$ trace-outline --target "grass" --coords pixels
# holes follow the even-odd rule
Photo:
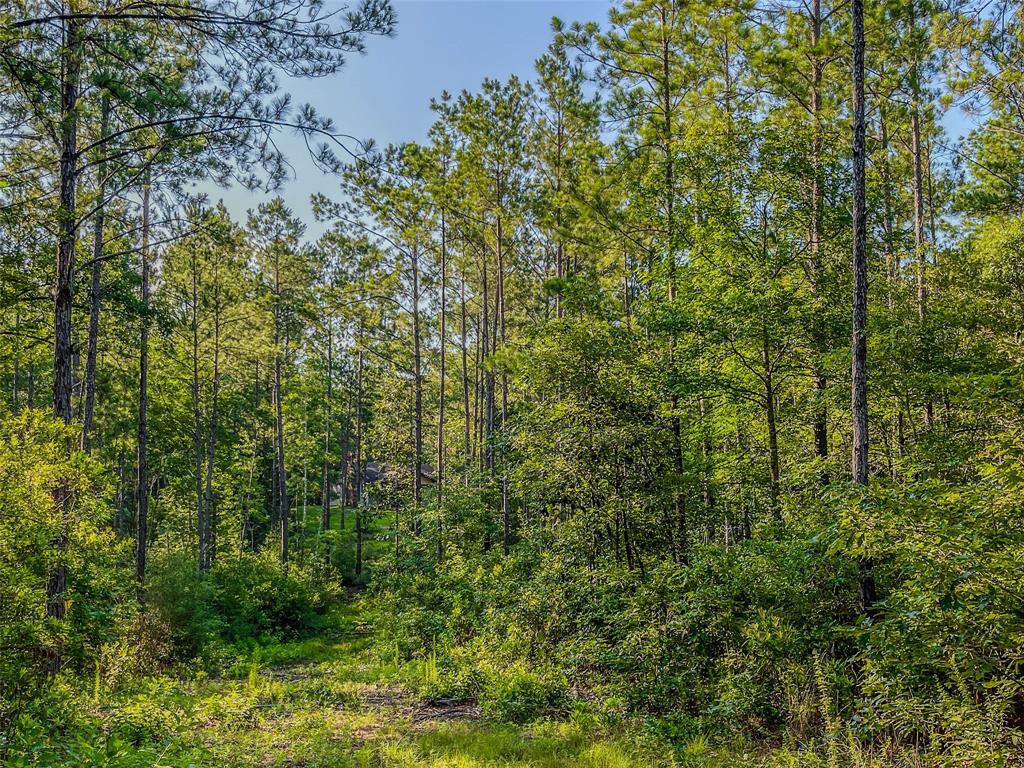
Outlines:
[[[407,766],[428,766],[432,768],[483,768],[488,765],[512,768],[629,768],[654,764],[649,753],[643,753],[629,743],[608,738],[597,738],[569,724],[542,723],[529,728],[520,728],[507,725],[482,723],[459,723],[445,725],[385,746],[381,751],[382,765],[403,768]]]
[[[253,640],[230,648],[230,661],[219,676],[197,671],[127,680],[112,690],[101,683],[72,685],[65,702],[66,722],[23,724],[19,756],[12,766],[71,766],[90,768],[403,768],[416,765],[431,768],[633,768],[674,764],[616,734],[571,719],[518,726],[483,720],[475,707],[447,708],[430,704],[414,695],[401,681],[421,674],[408,665],[397,667],[393,659],[380,660],[371,651],[374,641],[370,617],[358,599],[335,606],[325,618],[318,636],[283,642]],[[335,506],[327,541],[337,565],[351,561],[355,546],[354,513],[346,509],[344,530],[340,530],[339,509]],[[296,555],[313,558],[325,541],[319,530],[319,508],[308,508]],[[379,515],[369,524],[363,548],[368,564],[391,546],[385,522]]]
[[[356,602],[338,606],[323,636],[276,644],[256,644],[236,649],[236,659],[220,677],[203,673],[135,679],[116,689],[85,690],[71,705],[76,711],[77,730],[68,729],[57,747],[43,737],[44,725],[39,726],[40,746],[23,751],[35,757],[13,765],[67,765],[110,768],[405,768],[412,765],[439,768],[634,768],[671,764],[617,735],[571,719],[518,726],[481,720],[473,707],[454,709],[427,703],[402,686],[392,662],[379,662],[371,652],[372,636],[365,629],[366,617]]]

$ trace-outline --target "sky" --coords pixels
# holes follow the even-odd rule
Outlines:
[[[366,54],[352,57],[340,73],[325,79],[286,82],[282,87],[292,94],[296,104],[311,103],[320,113],[333,117],[338,131],[362,139],[374,139],[378,145],[423,140],[432,121],[429,101],[445,90],[457,95],[463,89],[475,90],[485,78],[504,79],[514,74],[531,79],[535,59],[543,53],[551,40],[550,21],[554,15],[567,22],[605,19],[612,0],[392,0],[398,19],[395,37],[369,39]],[[338,181],[313,167],[301,138],[283,133],[278,143],[294,167],[294,176],[280,193],[288,205],[308,224],[307,236],[315,237],[323,228],[313,222],[309,204],[310,195],[318,191],[337,198]],[[204,188],[212,200],[223,199],[232,215],[240,219],[268,196],[238,188]]]

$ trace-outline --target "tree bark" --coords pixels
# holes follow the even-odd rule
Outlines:
[[[326,532],[330,527],[330,459],[332,418],[333,376],[333,326],[332,319],[329,316],[327,326],[327,367],[326,374],[327,394],[325,406],[324,451],[322,470],[322,508],[321,531]]]
[[[503,347],[506,339],[504,253],[503,246],[503,232],[502,217],[498,215],[496,235],[497,250],[496,312],[497,330],[495,334],[495,348],[500,334],[501,343]],[[501,512],[503,537],[502,541],[504,555],[509,552],[513,537],[506,462],[502,455],[501,468]],[[503,367],[501,378],[501,430],[506,428],[508,405],[508,377]]]
[[[209,432],[207,443],[207,458],[204,503],[205,536],[206,542],[205,552],[206,558],[204,571],[208,571],[213,565],[216,558],[216,527],[215,500],[213,490],[213,478],[215,467],[215,452],[218,435],[219,397],[221,379],[220,366],[220,336],[221,324],[219,302],[218,298],[218,306],[215,312],[214,324],[213,371],[210,412]]]
[[[198,255],[194,249],[190,254],[191,280],[191,296],[192,368],[191,393],[193,416],[193,437],[196,533],[198,545],[198,564],[200,572],[205,573],[208,569],[205,505],[203,487],[203,459],[201,413],[200,406],[198,304]]]
[[[67,424],[73,419],[71,401],[73,381],[73,364],[72,311],[74,280],[74,261],[77,229],[76,225],[77,159],[78,106],[81,53],[79,48],[80,22],[71,18],[65,24],[65,37],[61,57],[61,105],[59,131],[59,183],[58,232],[55,295],[55,329],[53,391],[53,404],[55,415]]]
[[[280,267],[275,256],[275,297],[274,320],[274,375],[273,394],[275,414],[276,464],[276,472],[278,492],[278,512],[280,559],[283,569],[287,570],[289,554],[289,525],[290,521],[285,456],[285,443],[283,430],[282,353],[281,346],[283,342],[281,329],[282,321]]]
[[[866,486],[869,480],[868,450],[869,446],[868,423],[867,376],[868,269],[866,247],[867,210],[866,206],[865,71],[864,0],[852,0],[853,66],[853,245],[852,265],[854,280],[852,322],[852,384],[851,405],[853,425],[852,470],[854,482]],[[873,609],[876,597],[872,558],[859,557],[859,587],[861,606],[864,611],[870,613]]]
[[[774,520],[782,523],[782,515],[780,501],[780,486],[781,482],[779,449],[777,432],[776,393],[769,346],[767,336],[763,342],[762,354],[763,378],[765,389],[765,399],[769,452],[770,483],[769,487],[771,512]]]
[[[106,165],[106,149],[101,147],[97,167],[97,192],[98,198],[97,209],[94,215],[93,261],[91,267],[90,304],[90,316],[88,332],[88,345],[85,382],[85,392],[81,441],[82,450],[87,453],[91,452],[91,431],[93,426],[96,384],[96,374],[101,304],[101,284],[102,262],[104,247],[105,201],[107,180]],[[110,110],[110,95],[104,94],[101,100],[100,139],[104,139],[109,134]]]
[[[356,424],[355,449],[355,503],[356,553],[355,572],[358,576],[362,571],[364,523],[362,505],[363,458],[362,453],[362,436],[363,428],[362,415],[363,407],[362,403],[363,395],[362,387],[363,375],[363,352],[360,348],[357,358],[355,419]]]
[[[917,292],[917,311],[923,339],[926,324],[928,291],[926,279],[927,263],[927,245],[925,235],[923,149],[922,144],[920,118],[920,103],[921,93],[918,55],[915,50],[911,66],[910,78],[911,96],[911,148],[913,159],[913,203],[914,209],[913,224],[914,234]],[[923,410],[925,423],[928,428],[933,427],[934,417],[934,405],[930,392],[926,392]],[[914,10],[914,0],[910,2],[910,33],[913,39],[916,35],[916,16]],[[929,351],[926,344],[922,351],[922,358],[926,363]]]
[[[419,259],[418,248],[414,245],[411,251],[413,343],[414,409],[413,504],[412,526],[414,535],[420,536],[422,524],[420,516],[422,500],[422,478],[421,467],[423,452],[423,404],[421,354],[419,293]],[[396,529],[396,541],[399,534]]]
[[[444,432],[446,386],[446,358],[447,328],[446,324],[447,302],[447,236],[445,212],[442,208],[441,216],[440,308],[439,371],[439,393],[436,450],[436,464],[437,542],[436,552],[438,561],[442,559],[444,554],[443,497],[443,485],[445,469]]]
[[[674,167],[673,144],[671,56],[668,32],[669,21],[666,9],[663,5],[660,11],[661,37],[661,81],[658,85],[661,92],[659,96],[661,101],[664,161],[665,227],[664,235],[668,273],[668,300],[670,304],[676,300],[676,272],[674,194]],[[670,395],[672,431],[673,456],[677,479],[677,483],[681,484],[684,467],[683,452],[682,427],[678,396],[674,393]],[[688,562],[688,524],[682,491],[677,488],[673,493],[673,503],[675,510],[675,521],[679,528],[679,556],[682,563]],[[676,337],[673,331],[669,341],[669,367],[672,372],[676,372]]]
[[[61,55],[61,104],[59,134],[59,204],[57,216],[58,232],[54,302],[54,342],[53,407],[56,416],[68,425],[72,418],[71,398],[72,390],[72,309],[74,278],[74,258],[76,234],[77,132],[80,60],[78,20],[70,19],[65,24],[65,37]],[[54,505],[60,517],[59,530],[53,542],[56,563],[49,573],[47,582],[45,616],[62,623],[66,610],[64,596],[67,580],[67,557],[72,498],[72,490],[66,482],[60,482],[53,492]],[[59,672],[63,661],[63,649],[59,641],[47,651],[47,669],[52,676]]]
[[[818,477],[822,485],[828,485],[830,478],[824,463],[828,457],[828,435],[825,396],[827,382],[823,359],[827,352],[823,321],[820,315],[824,304],[821,247],[821,232],[823,203],[822,156],[823,142],[820,118],[821,104],[822,62],[817,52],[821,31],[821,0],[812,0],[811,13],[811,45],[814,50],[811,56],[811,71],[810,108],[812,123],[812,144],[811,148],[812,174],[810,196],[811,210],[808,239],[810,282],[816,308],[812,331],[813,357],[812,384],[814,455],[823,464]]]
[[[137,464],[136,578],[139,604],[145,604],[145,579],[148,539],[148,509],[150,490],[150,479],[148,461],[148,366],[150,289],[149,272],[150,187],[148,172],[143,188],[143,209],[141,263],[142,321],[140,335],[139,358],[139,386],[137,440],[138,457]]]
[[[468,484],[468,472],[472,459],[471,436],[471,421],[468,368],[467,313],[465,291],[465,277],[463,273],[460,277],[460,318],[462,385],[464,420],[464,472]]]

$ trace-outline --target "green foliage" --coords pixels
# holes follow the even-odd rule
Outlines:
[[[132,613],[118,604],[129,595],[122,570],[126,548],[106,526],[110,511],[104,502],[105,481],[96,462],[81,454],[67,457],[66,444],[74,439],[71,432],[40,411],[27,411],[16,417],[0,411],[0,554],[0,729],[41,693],[42,671],[46,650],[60,644],[74,671],[94,668],[98,650],[117,636],[119,619],[129,619]],[[45,619],[42,612],[49,574],[61,561],[68,563],[69,579],[64,599],[68,620],[61,622]],[[54,504],[53,495],[60,486],[69,489],[76,500],[72,517],[63,521]],[[68,536],[67,554],[57,553],[51,543],[63,532]]]
[[[544,715],[555,714],[565,706],[567,695],[567,687],[564,679],[553,671],[539,672],[522,661],[511,666],[488,670],[479,698],[484,716],[498,720],[516,723],[530,722]]]
[[[193,558],[181,553],[172,553],[154,562],[147,598],[161,625],[168,630],[177,660],[188,660],[202,655],[214,661],[224,644],[239,644],[264,638],[289,639],[314,631],[333,594],[330,585],[312,582],[309,574],[296,565],[284,573],[271,553],[240,553],[236,558],[220,560],[208,574],[200,574]]]

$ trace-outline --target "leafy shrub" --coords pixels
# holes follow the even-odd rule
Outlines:
[[[492,719],[517,723],[529,722],[549,713],[563,708],[568,698],[568,691],[565,679],[552,672],[541,673],[529,669],[525,663],[519,663],[511,667],[489,672],[480,695],[480,704],[484,716]]]
[[[325,587],[314,589],[306,573],[296,564],[292,564],[286,574],[270,553],[253,553],[245,552],[217,563],[210,573],[212,593],[212,608],[223,624],[221,632],[224,639],[230,641],[268,634],[284,637],[294,637],[315,626],[330,597]]]
[[[433,701],[448,700],[463,701],[475,699],[479,697],[486,684],[486,675],[474,664],[464,661],[460,663],[447,659],[439,665],[437,676],[425,682],[420,691],[423,696]]]
[[[149,742],[161,742],[173,734],[180,722],[180,713],[161,701],[155,701],[146,696],[140,696],[114,709],[110,715],[108,721],[111,732],[120,738],[134,745],[139,745]]]
[[[316,627],[320,616],[333,595],[327,587],[313,585],[307,573],[294,563],[286,574],[272,554],[243,552],[221,559],[206,576],[198,572],[194,558],[188,552],[161,553],[154,557],[147,589],[147,601],[153,615],[145,629],[154,645],[158,645],[162,632],[173,648],[172,658],[178,661],[201,657],[211,664],[218,659],[225,643],[235,644],[266,637],[279,639],[295,637]]]
[[[0,407],[0,636],[0,733],[4,732],[38,697],[43,696],[44,670],[48,650],[60,647],[67,671],[91,670],[100,647],[116,638],[118,622],[126,612],[121,606],[130,604],[132,583],[120,569],[128,550],[105,525],[111,513],[104,500],[108,489],[98,463],[82,453],[69,458],[67,446],[78,437],[73,427],[63,425],[41,409],[29,409],[14,417]],[[64,622],[44,619],[47,577],[58,564],[59,555],[52,541],[66,534],[67,589],[63,596],[66,612]],[[56,488],[68,488],[74,500],[68,520],[63,519],[52,498]]]
[[[155,614],[153,621],[146,622],[150,636],[156,642],[162,629],[179,659],[194,658],[222,634],[225,622],[216,607],[216,584],[199,573],[195,560],[188,552],[155,553],[151,561],[146,590],[147,603]]]

